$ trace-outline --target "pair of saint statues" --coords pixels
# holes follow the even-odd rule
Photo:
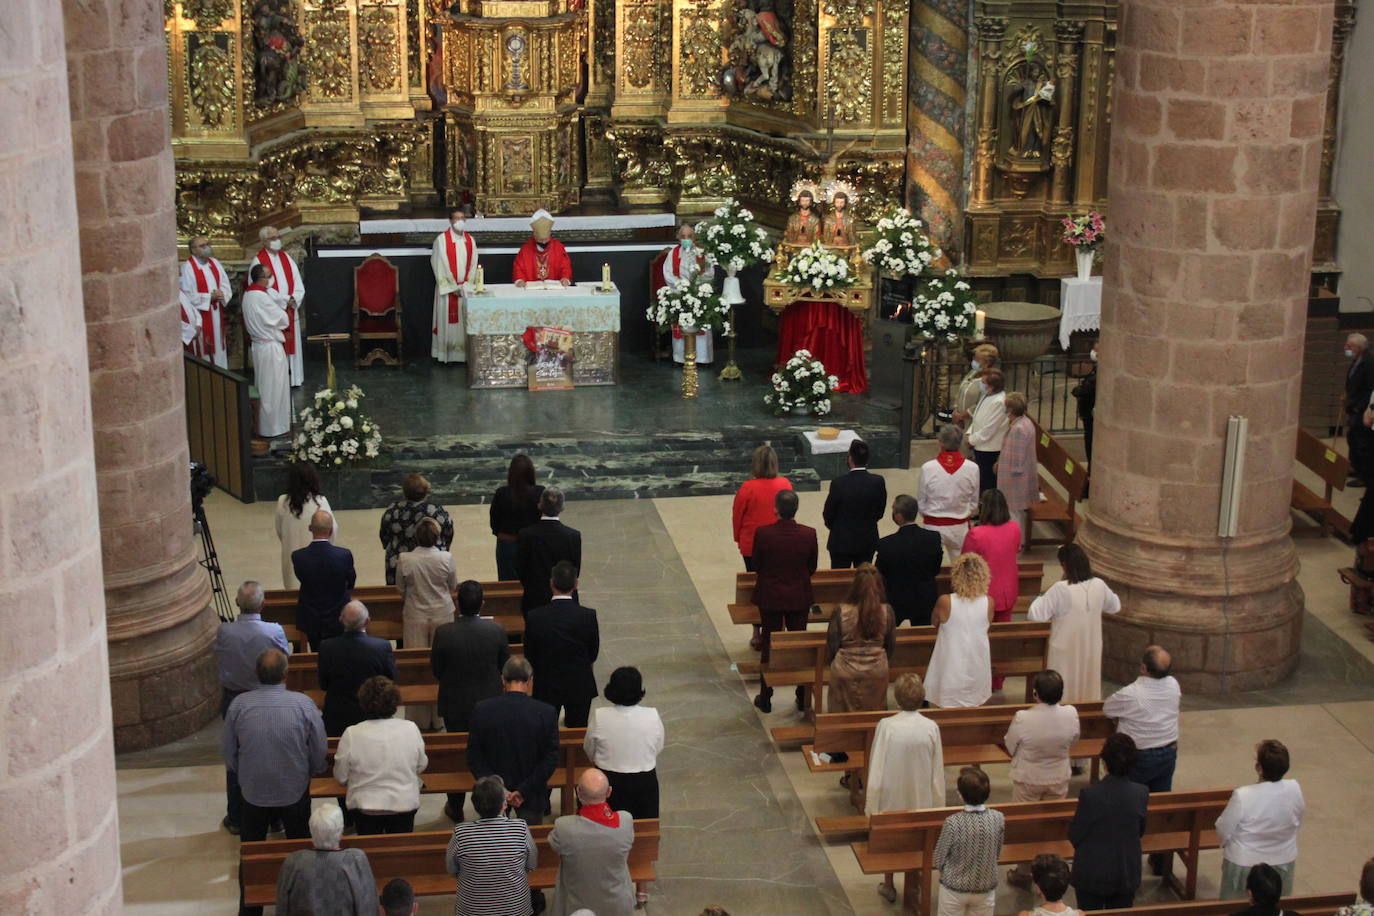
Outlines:
[[[802,247],[818,242],[827,247],[855,247],[858,234],[856,220],[850,208],[855,196],[853,189],[845,182],[835,181],[828,184],[823,192],[811,182],[798,182],[793,188],[791,197],[797,208],[788,219],[783,238],[784,244]],[[827,199],[829,211],[823,215],[818,208],[818,199],[821,195]]]

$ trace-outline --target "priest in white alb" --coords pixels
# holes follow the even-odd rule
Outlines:
[[[188,293],[184,290],[179,290],[179,299],[181,338],[185,352],[195,356],[202,356],[199,340],[199,314]]]
[[[462,299],[459,293],[461,287],[472,282],[476,273],[478,254],[472,236],[465,231],[465,212],[457,208],[450,211],[450,227],[435,238],[432,247],[431,264],[435,279],[432,356],[441,363],[466,362],[466,333]]]
[[[201,329],[200,341],[201,351],[199,355],[221,368],[227,368],[228,349],[224,331],[223,311],[232,294],[229,276],[221,263],[215,259],[208,239],[202,236],[191,239],[190,247],[191,255],[182,265],[180,277],[180,289],[187,294],[199,314]]]
[[[677,233],[678,244],[670,249],[663,263],[663,280],[668,286],[675,287],[702,278],[709,280],[714,277],[714,270],[706,261],[704,254],[694,246],[694,227],[688,223],[683,223]],[[696,338],[696,361],[698,365],[709,364],[713,359],[714,349],[711,329],[705,328],[698,331]],[[684,343],[679,326],[673,325],[673,361],[680,364],[684,362]]]
[[[299,387],[303,382],[302,314],[301,309],[305,295],[303,276],[293,258],[284,250],[279,231],[275,227],[267,226],[259,231],[261,246],[255,257],[255,261],[271,268],[275,282],[268,290],[286,312],[290,323],[285,332],[285,348],[288,358],[291,387]]]
[[[245,331],[250,341],[255,383],[259,393],[258,436],[269,439],[289,432],[291,426],[290,393],[288,361],[284,346],[285,334],[290,322],[287,314],[271,291],[273,272],[269,266],[253,262],[250,271],[250,285],[246,288],[242,301],[242,311]]]

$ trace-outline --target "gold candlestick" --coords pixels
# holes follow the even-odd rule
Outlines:
[[[682,332],[684,351],[684,361],[682,383],[682,398],[687,399],[695,399],[698,395],[699,382],[696,361],[696,340],[697,332],[693,330],[688,330],[684,328]]]
[[[734,309],[732,305],[729,316],[730,330],[728,336],[728,356],[727,363],[718,376],[720,380],[742,380],[742,373],[735,361],[736,347],[736,329]]]

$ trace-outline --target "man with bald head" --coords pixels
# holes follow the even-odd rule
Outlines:
[[[195,310],[194,318],[199,324],[198,355],[222,368],[227,368],[227,345],[223,312],[232,294],[229,275],[223,266],[213,255],[212,246],[207,238],[200,236],[191,239],[189,246],[190,257],[182,264],[179,282],[180,291]]]
[[[340,634],[344,631],[339,618],[344,607],[350,600],[352,587],[357,583],[352,551],[331,544],[329,540],[334,528],[333,516],[328,510],[321,510],[314,513],[309,524],[312,540],[309,545],[292,552],[291,557],[293,569],[300,584],[297,607],[296,626],[306,637],[312,651],[319,651],[323,640]]]
[[[340,615],[341,635],[325,639],[319,648],[318,670],[321,688],[325,691],[324,720],[327,734],[331,737],[341,736],[344,729],[365,719],[358,697],[358,688],[372,676],[384,676],[396,681],[397,673],[393,650],[389,641],[368,635],[366,631],[370,613],[362,602],[354,600],[347,603]]]
[[[608,802],[611,791],[607,778],[600,769],[590,768],[582,773],[575,790],[579,806],[577,814],[558,817],[549,836],[550,846],[561,857],[552,916],[569,916],[582,908],[602,916],[633,916],[636,900],[628,865],[628,856],[634,840],[633,819],[628,811],[616,811]]]

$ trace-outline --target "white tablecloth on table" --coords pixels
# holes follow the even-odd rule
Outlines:
[[[463,294],[463,305],[466,317],[468,335],[521,334],[530,326],[562,327],[575,332],[620,330],[620,295],[618,289],[603,294],[592,292],[599,282],[589,282],[558,289],[534,290],[518,288],[511,284],[488,284],[484,290],[491,295],[474,295],[465,287]]]
[[[555,231],[670,227],[677,225],[677,217],[671,213],[649,214],[585,216],[555,216]],[[443,218],[420,219],[369,219],[358,222],[360,235],[420,232],[440,233],[448,227],[449,221]],[[525,232],[529,230],[529,216],[513,217],[484,217],[466,219],[465,230],[473,235],[491,232]]]
[[[1099,330],[1100,324],[1102,289],[1102,276],[1096,276],[1083,281],[1076,277],[1062,278],[1061,283],[1061,295],[1060,299],[1061,317],[1059,338],[1063,349],[1069,351],[1070,337],[1073,332]]]
[[[812,454],[824,454],[847,453],[852,442],[859,437],[854,430],[847,429],[840,431],[838,436],[832,440],[822,440],[815,430],[805,430],[804,435],[808,442]]]

